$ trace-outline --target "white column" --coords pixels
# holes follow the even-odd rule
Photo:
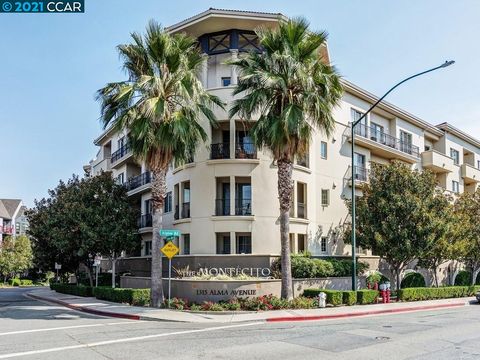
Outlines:
[[[236,240],[235,233],[236,232],[232,231],[230,233],[230,240],[231,250],[231,254],[236,254]]]
[[[297,210],[298,212],[297,205],[297,201],[298,197],[297,190],[297,182],[295,181],[293,181],[293,214],[294,218],[297,218],[298,216]]]
[[[237,70],[236,66],[231,65],[231,85],[237,85],[237,79],[238,75],[237,74]],[[230,50],[231,54],[231,60],[234,61],[238,59],[238,49],[232,49]]]
[[[201,70],[201,81],[204,87],[207,88],[208,88],[208,59],[209,59],[208,55],[204,53],[202,55],[204,59]]]

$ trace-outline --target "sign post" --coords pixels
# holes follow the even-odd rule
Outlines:
[[[94,261],[95,271],[96,282],[95,287],[98,287],[98,281],[99,267],[101,262],[99,257],[95,257]]]
[[[171,293],[171,259],[179,252],[179,248],[170,240],[161,248],[161,252],[169,259],[168,280],[168,307],[170,307]]]
[[[59,271],[62,267],[62,265],[55,262],[55,267],[56,271],[57,283],[59,280]]]

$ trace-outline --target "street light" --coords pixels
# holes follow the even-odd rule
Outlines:
[[[366,111],[359,119],[352,121],[351,128],[351,154],[352,158],[351,163],[351,184],[352,192],[351,190],[352,211],[352,232],[351,236],[352,248],[352,290],[355,291],[357,286],[356,275],[356,231],[355,208],[355,183],[354,175],[355,177],[354,150],[354,139],[355,135],[354,128],[359,123],[389,94],[396,88],[402,84],[414,78],[439,69],[448,67],[456,62],[451,60],[438,66],[411,76],[399,82],[389,90]]]

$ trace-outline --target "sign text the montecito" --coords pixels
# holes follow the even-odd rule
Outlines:
[[[247,267],[241,268],[241,267],[209,268],[205,267],[200,269],[197,271],[192,271],[180,269],[175,269],[177,274],[183,277],[189,277],[207,275],[213,276],[222,275],[226,275],[232,277],[236,277],[242,275],[254,277],[268,277],[272,274],[270,268],[266,268],[254,267],[251,268]]]

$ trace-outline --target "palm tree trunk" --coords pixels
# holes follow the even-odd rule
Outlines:
[[[160,168],[158,169],[152,169],[153,173],[152,188],[152,226],[153,230],[152,239],[151,279],[151,306],[158,308],[162,306],[164,299],[162,280],[162,258],[160,249],[162,246],[159,232],[162,226],[163,207],[166,190],[166,168]]]
[[[293,299],[293,290],[291,269],[290,252],[289,229],[289,216],[293,191],[292,174],[293,163],[289,160],[281,159],[277,161],[278,165],[278,188],[280,211],[280,229],[281,251],[281,273],[282,277],[281,284],[281,297],[285,299]]]

